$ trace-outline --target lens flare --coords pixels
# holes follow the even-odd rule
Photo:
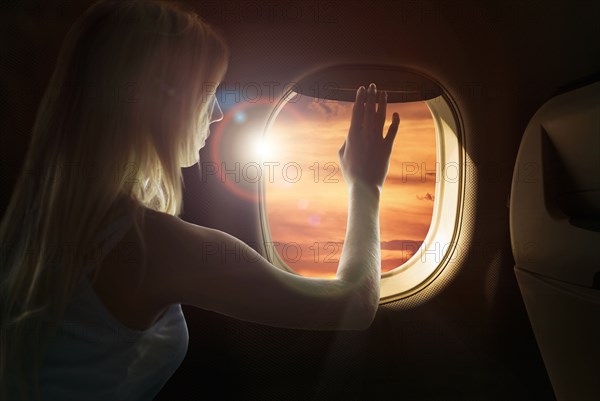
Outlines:
[[[274,155],[273,148],[273,144],[268,141],[267,141],[262,138],[259,139],[254,142],[254,151],[256,156],[262,159],[269,157]]]

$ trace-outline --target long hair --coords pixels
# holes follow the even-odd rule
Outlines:
[[[228,61],[228,49],[221,36],[196,14],[172,3],[146,0],[104,0],[94,4],[75,23],[66,36],[48,87],[38,109],[24,166],[0,226],[0,397],[4,398],[11,388],[25,398],[40,398],[39,372],[47,345],[84,275],[84,266],[98,259],[95,236],[107,222],[123,211],[131,213],[134,226],[142,243],[140,213],[144,207],[177,216],[182,209],[182,182],[181,167],[193,165],[198,159],[198,151],[206,138],[215,88],[224,76]]]

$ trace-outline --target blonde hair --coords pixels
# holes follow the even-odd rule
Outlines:
[[[172,3],[137,0],[118,1],[105,0],[94,4],[74,24],[65,39],[49,84],[38,110],[24,167],[0,226],[0,382],[1,398],[17,387],[22,398],[40,397],[38,377],[45,348],[84,274],[84,266],[91,261],[98,261],[94,239],[99,230],[119,212],[128,211],[133,216],[143,216],[143,207],[175,215],[181,213],[182,191],[181,167],[197,163],[198,151],[207,133],[214,90],[225,74],[229,51],[220,35],[197,15]],[[133,218],[136,230],[141,239],[141,219]]]

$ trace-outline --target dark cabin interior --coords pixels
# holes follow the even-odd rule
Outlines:
[[[557,1],[500,2],[452,1],[410,1],[376,2],[323,0],[284,3],[241,0],[212,1],[186,0],[184,5],[196,11],[225,36],[232,53],[224,83],[273,82],[286,83],[317,67],[334,64],[364,64],[404,66],[436,78],[454,98],[463,128],[463,146],[474,168],[467,171],[459,235],[466,251],[458,255],[455,272],[406,298],[381,304],[373,323],[366,331],[317,331],[282,329],[241,321],[209,311],[183,306],[189,330],[189,352],[179,369],[161,391],[156,400],[190,399],[357,400],[380,399],[430,400],[555,400],[516,280],[510,240],[508,203],[514,164],[522,134],[535,111],[553,95],[596,79],[600,70],[600,3]],[[2,92],[0,149],[2,205],[4,211],[24,157],[35,112],[51,74],[61,42],[72,23],[93,1],[5,1],[0,6],[2,51],[0,82]],[[250,244],[260,243],[259,211],[255,203],[229,196],[217,180],[201,180],[198,168],[185,169],[184,220],[228,232]],[[247,109],[250,121],[260,127],[274,103]],[[246,133],[225,132],[226,143],[233,143]],[[201,152],[201,160],[211,160],[206,147]],[[228,155],[235,158],[235,145]]]

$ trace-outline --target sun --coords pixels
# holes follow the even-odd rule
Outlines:
[[[264,159],[268,157],[273,156],[274,150],[273,144],[263,138],[259,138],[254,142],[253,146],[255,155],[261,159]]]

